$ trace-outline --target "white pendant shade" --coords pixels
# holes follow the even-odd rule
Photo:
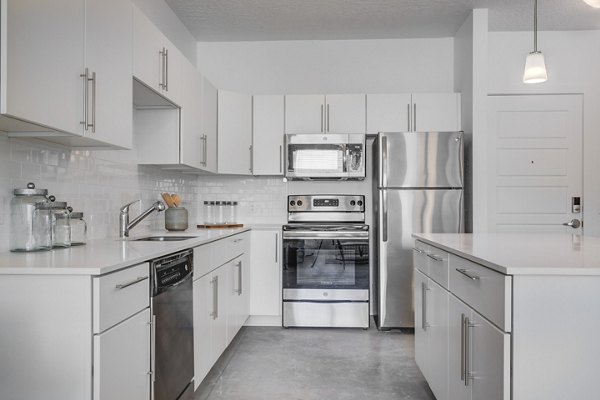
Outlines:
[[[548,80],[545,64],[545,60],[543,54],[540,52],[532,52],[527,56],[523,80],[524,83],[540,83],[544,82]]]
[[[600,8],[600,0],[584,0],[585,2],[586,3],[591,6],[596,8]]]

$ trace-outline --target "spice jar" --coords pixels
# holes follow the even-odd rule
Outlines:
[[[214,223],[214,209],[215,207],[214,202],[204,201],[204,222],[207,226]]]
[[[83,218],[83,212],[70,212],[71,237],[71,246],[76,246],[85,244],[87,240],[87,226],[86,222]]]
[[[225,206],[225,202],[223,201],[217,201],[215,202],[216,206],[215,217],[214,224],[218,224],[216,225],[223,224],[225,221],[225,211],[224,213]]]
[[[52,211],[52,240],[53,247],[71,247],[71,237],[70,214],[66,202],[56,202],[54,196],[50,196],[50,201],[49,206]]]
[[[10,203],[11,211],[11,231],[9,237],[9,247],[11,251],[20,252],[24,252],[44,250],[49,250],[52,246],[50,210],[38,207],[42,204],[48,203],[47,194],[47,189],[36,189],[34,183],[28,183],[27,188],[14,190],[14,196]]]
[[[237,207],[238,203],[237,201],[233,201],[229,211],[230,211],[230,215],[229,219],[231,224],[236,224],[237,222]]]

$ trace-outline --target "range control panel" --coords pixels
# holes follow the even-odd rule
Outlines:
[[[361,195],[292,195],[288,197],[288,212],[292,213],[301,212],[306,213],[317,212],[364,213],[365,207],[365,196]]]

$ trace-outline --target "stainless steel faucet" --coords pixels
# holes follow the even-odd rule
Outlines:
[[[156,201],[150,208],[140,214],[140,215],[130,222],[129,221],[129,207],[133,204],[142,200],[137,200],[123,206],[120,210],[119,221],[119,232],[120,238],[129,237],[129,231],[145,218],[151,213],[156,210],[158,212],[164,211],[166,207],[164,203],[160,201]]]

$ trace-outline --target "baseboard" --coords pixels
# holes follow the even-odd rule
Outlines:
[[[246,320],[245,326],[261,326],[282,327],[282,316],[274,316],[256,315],[252,315]]]

